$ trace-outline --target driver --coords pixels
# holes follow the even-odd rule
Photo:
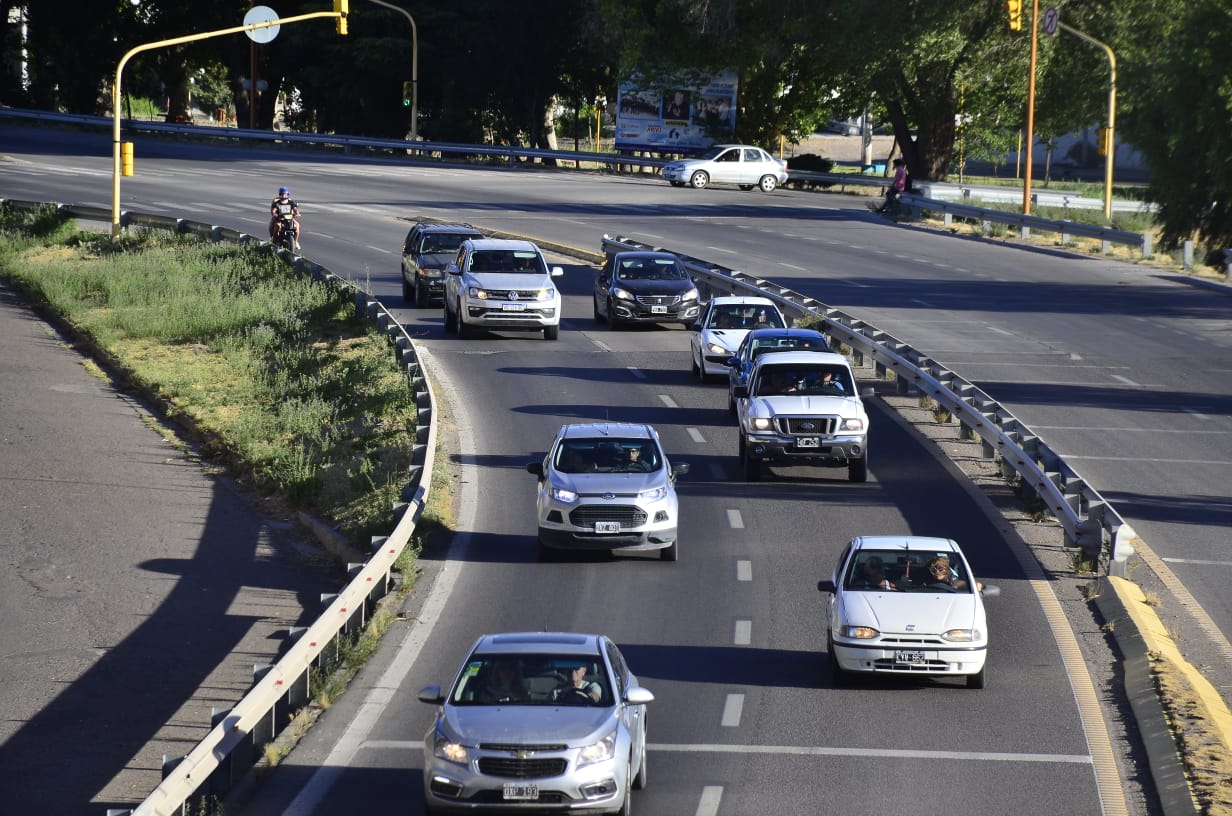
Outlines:
[[[597,682],[585,680],[588,669],[586,664],[577,664],[567,669],[565,682],[554,691],[553,700],[559,703],[588,705],[599,702],[603,691]]]

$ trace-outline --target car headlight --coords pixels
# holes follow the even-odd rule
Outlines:
[[[864,420],[857,418],[849,418],[841,420],[840,429],[844,431],[862,431],[864,428]]]
[[[761,430],[763,431],[772,429],[772,421],[770,418],[754,417],[749,420],[750,429],[755,430]]]
[[[571,503],[577,500],[578,494],[574,491],[558,487],[551,487],[550,494],[553,499],[563,503]]]
[[[713,342],[708,344],[707,345],[707,352],[713,354],[730,354],[731,352],[722,345]]]
[[[666,487],[661,486],[652,489],[643,491],[638,494],[638,499],[649,501],[655,501],[663,499],[667,493]]]
[[[699,292],[695,287],[682,294],[681,299],[683,301],[697,300],[699,297]]]
[[[839,634],[843,637],[853,639],[873,639],[879,636],[879,631],[872,627],[862,626],[845,625],[840,627]]]
[[[438,730],[435,735],[433,750],[433,754],[438,758],[451,762],[464,765],[468,763],[469,757],[468,749],[460,743],[452,741]]]
[[[468,288],[468,296],[477,299],[488,299],[488,293],[481,288],[472,286]]]
[[[581,767],[598,762],[612,759],[615,753],[616,739],[616,732],[613,731],[599,741],[584,747],[579,752],[577,766]]]
[[[941,634],[942,639],[949,641],[960,642],[975,642],[981,640],[981,632],[977,629],[952,629],[946,631]]]
[[[421,268],[420,273],[422,277],[429,278],[440,278],[442,275],[442,270],[431,268]]]
[[[629,300],[633,300],[634,296],[626,290],[618,288],[612,290],[613,296],[618,299]]]
[[[536,293],[535,300],[540,302],[549,301],[553,298],[554,291],[552,288],[538,290]]]

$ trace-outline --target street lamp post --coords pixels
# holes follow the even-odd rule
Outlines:
[[[1058,27],[1076,36],[1085,41],[1103,49],[1107,55],[1110,67],[1110,77],[1108,99],[1108,118],[1105,163],[1104,215],[1106,219],[1111,220],[1111,208],[1115,151],[1116,78],[1116,60],[1112,49],[1104,43],[1064,23],[1057,23]]]
[[[411,24],[413,41],[412,54],[412,117],[410,137],[411,141],[418,141],[417,90],[417,65],[418,61],[417,28],[415,21],[411,14],[405,10],[382,0],[369,0],[378,5],[403,14]]]

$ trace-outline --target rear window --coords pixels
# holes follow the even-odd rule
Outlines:
[[[421,237],[417,251],[421,254],[436,254],[440,253],[449,254],[456,253],[463,241],[477,236],[467,234],[429,233]]]

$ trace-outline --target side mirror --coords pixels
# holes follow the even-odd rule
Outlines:
[[[625,703],[633,705],[641,705],[649,703],[655,699],[653,694],[647,689],[640,686],[633,686],[628,689],[624,698]]]
[[[832,594],[836,592],[836,586],[832,580],[826,579],[818,582],[817,587],[820,592],[828,593]]]
[[[739,366],[740,362],[737,357],[732,357],[724,361],[724,365],[731,368],[735,368]]]
[[[543,477],[543,467],[542,462],[532,462],[525,465],[527,471],[541,478]]]
[[[673,477],[687,475],[690,469],[690,465],[685,462],[679,462],[677,463],[673,463],[671,467],[671,472]]]
[[[451,263],[447,265],[446,270],[447,274],[456,275],[460,275],[460,270],[456,263]]]
[[[989,597],[998,597],[1001,592],[1000,587],[995,585],[985,585],[980,593],[982,597],[988,598]]]
[[[444,700],[440,686],[435,684],[427,686],[420,690],[417,696],[419,701],[430,704],[438,705],[443,704]]]
[[[688,326],[689,330],[695,332],[700,332],[702,327],[700,321],[695,321]]]
[[[867,387],[860,390],[860,397],[866,399],[871,398],[875,396],[875,389],[871,387]]]
[[[749,390],[747,385],[738,385],[733,388],[733,397],[736,399],[743,399],[749,397]]]
[[[551,277],[559,277],[564,275],[564,271],[562,267],[559,266],[551,267],[550,274]]]

